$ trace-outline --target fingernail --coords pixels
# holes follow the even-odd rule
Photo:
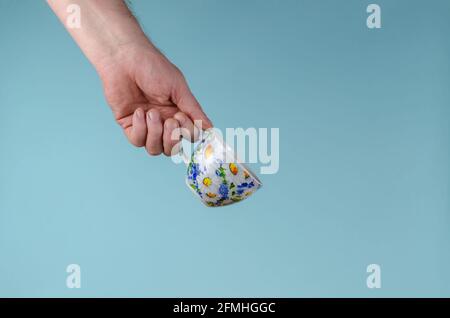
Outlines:
[[[152,120],[153,119],[153,115],[151,111],[150,110],[147,114],[149,119]]]
[[[142,110],[140,109],[138,109],[135,114],[136,114],[137,118],[142,118]]]

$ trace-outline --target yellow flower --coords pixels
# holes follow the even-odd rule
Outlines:
[[[212,180],[208,177],[207,177],[203,179],[203,184],[208,187],[212,184]]]
[[[214,149],[211,145],[208,145],[205,150],[204,152],[204,156],[206,160],[209,160],[212,155],[213,155]]]
[[[238,169],[236,165],[237,164],[231,163],[229,164],[229,168],[233,175],[236,175],[238,173]]]

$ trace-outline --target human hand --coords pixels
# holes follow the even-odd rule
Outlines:
[[[163,153],[169,156],[179,140],[179,132],[185,137],[194,138],[199,133],[192,122],[201,121],[201,128],[206,129],[213,126],[192,94],[181,72],[150,42],[129,10],[123,0],[96,1],[80,0],[46,0],[99,73],[103,83],[106,99],[112,110],[116,120],[123,129],[129,141],[137,147],[145,146],[149,154],[156,155]],[[67,27],[68,7],[74,5],[78,6],[83,15],[79,28]]]
[[[193,123],[196,119],[202,122],[202,128],[206,129],[212,126],[208,118],[191,92],[182,73],[150,43],[128,45],[122,48],[113,56],[103,60],[97,68],[103,82],[106,99],[112,110],[116,120],[123,129],[130,143],[138,147],[144,146],[150,155],[164,154],[170,156],[173,148],[179,141],[177,134],[172,134],[175,129],[182,128],[191,140],[198,134]]]

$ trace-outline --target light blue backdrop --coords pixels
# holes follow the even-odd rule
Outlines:
[[[134,11],[155,43],[182,69],[197,97],[218,127],[279,127],[281,136],[280,173],[262,176],[265,188],[245,203],[221,209],[205,209],[184,185],[185,169],[164,157],[149,158],[143,150],[129,146],[106,105],[96,73],[44,1],[0,1],[0,296],[283,296],[287,297],[308,296],[450,296],[450,174],[449,170],[450,130],[450,1],[376,1],[382,8],[382,30],[369,30],[366,26],[366,7],[372,1],[230,1],[182,0],[132,1]],[[382,265],[382,289],[370,291],[366,286],[366,265],[373,263]],[[66,265],[73,263],[82,265],[82,289],[66,288]]]

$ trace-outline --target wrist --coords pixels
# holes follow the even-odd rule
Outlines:
[[[91,61],[97,72],[102,80],[108,79],[114,74],[113,76],[123,76],[139,68],[139,62],[145,57],[152,61],[154,61],[160,58],[161,54],[155,46],[146,38],[131,38],[124,42],[118,42],[114,44],[103,54],[98,56]]]
[[[113,63],[117,63],[125,58],[141,47],[149,48],[153,49],[153,46],[144,34],[122,34],[122,30],[119,30],[116,34],[113,30],[109,30],[106,35],[100,43],[96,42],[95,45],[96,47],[92,49],[90,53],[85,52],[91,62],[97,70],[105,67]]]
[[[88,29],[83,39],[84,43],[80,43],[81,48],[91,62],[96,68],[100,67],[104,64],[122,57],[125,51],[129,50],[135,47],[153,47],[149,40],[140,27],[134,17],[129,15],[108,16],[107,20],[97,22]]]

